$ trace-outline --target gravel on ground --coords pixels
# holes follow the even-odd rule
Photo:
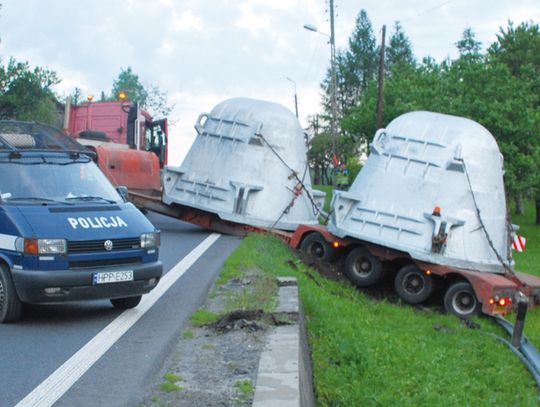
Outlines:
[[[251,406],[256,382],[259,361],[272,321],[264,317],[264,313],[260,311],[244,318],[238,316],[224,326],[220,325],[219,329],[209,326],[197,327],[190,325],[181,333],[178,341],[164,363],[159,373],[149,385],[140,407],[158,407],[173,406],[184,407],[234,406],[238,407]],[[212,289],[203,307],[217,314],[223,313],[226,308],[227,298],[243,290],[252,283],[256,270],[252,270],[246,276],[239,279],[233,279],[221,287]]]

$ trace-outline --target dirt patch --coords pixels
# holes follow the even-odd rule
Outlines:
[[[231,297],[243,292],[254,284],[258,271],[250,270],[247,276],[240,279],[233,279],[218,289],[212,290],[203,307],[213,312],[224,315],[215,322],[202,327],[189,326],[181,335],[178,342],[164,364],[160,372],[154,380],[141,406],[150,407],[177,406],[181,407],[214,406],[251,406],[256,382],[259,360],[271,327],[284,321],[279,315],[268,314],[260,310],[237,310],[225,313]]]
[[[328,279],[336,281],[341,281],[346,280],[346,278],[341,271],[341,260],[334,263],[330,263],[314,257],[309,256],[304,253],[300,251],[294,251],[293,253],[297,256],[299,260],[312,269],[316,271],[321,275]],[[297,267],[295,263],[291,261],[288,261],[288,265],[297,270]],[[310,277],[309,273],[307,277]]]

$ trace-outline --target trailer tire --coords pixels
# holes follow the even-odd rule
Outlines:
[[[17,321],[20,317],[22,309],[22,305],[15,288],[11,275],[7,266],[3,264],[0,264],[0,322],[3,323],[13,322]]]
[[[381,261],[364,247],[358,247],[351,251],[347,256],[345,260],[343,272],[350,280],[354,284],[360,287],[367,287],[375,284],[382,280],[384,275]]]
[[[334,258],[335,254],[335,250],[329,242],[319,233],[315,232],[310,234],[304,238],[300,246],[300,250],[307,255],[318,259],[330,262]]]
[[[460,318],[465,319],[480,313],[481,306],[477,298],[473,288],[470,283],[462,281],[451,285],[446,292],[444,298],[444,306],[446,311]]]
[[[413,304],[418,304],[427,300],[432,293],[434,288],[433,279],[431,275],[427,275],[413,263],[400,269],[395,278],[394,283],[395,290],[402,299],[408,303]]]
[[[110,301],[114,308],[121,309],[130,309],[135,307],[140,303],[142,296],[140,295],[138,296],[121,298],[111,299]]]

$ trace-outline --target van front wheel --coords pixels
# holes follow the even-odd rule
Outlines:
[[[3,264],[0,264],[0,322],[3,323],[14,322],[20,318],[22,308],[22,304],[16,292],[10,272],[7,266]]]

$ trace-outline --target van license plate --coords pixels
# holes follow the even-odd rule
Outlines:
[[[126,271],[119,271],[109,272],[93,273],[93,285],[99,284],[112,283],[118,282],[133,281],[133,270],[128,270]]]

